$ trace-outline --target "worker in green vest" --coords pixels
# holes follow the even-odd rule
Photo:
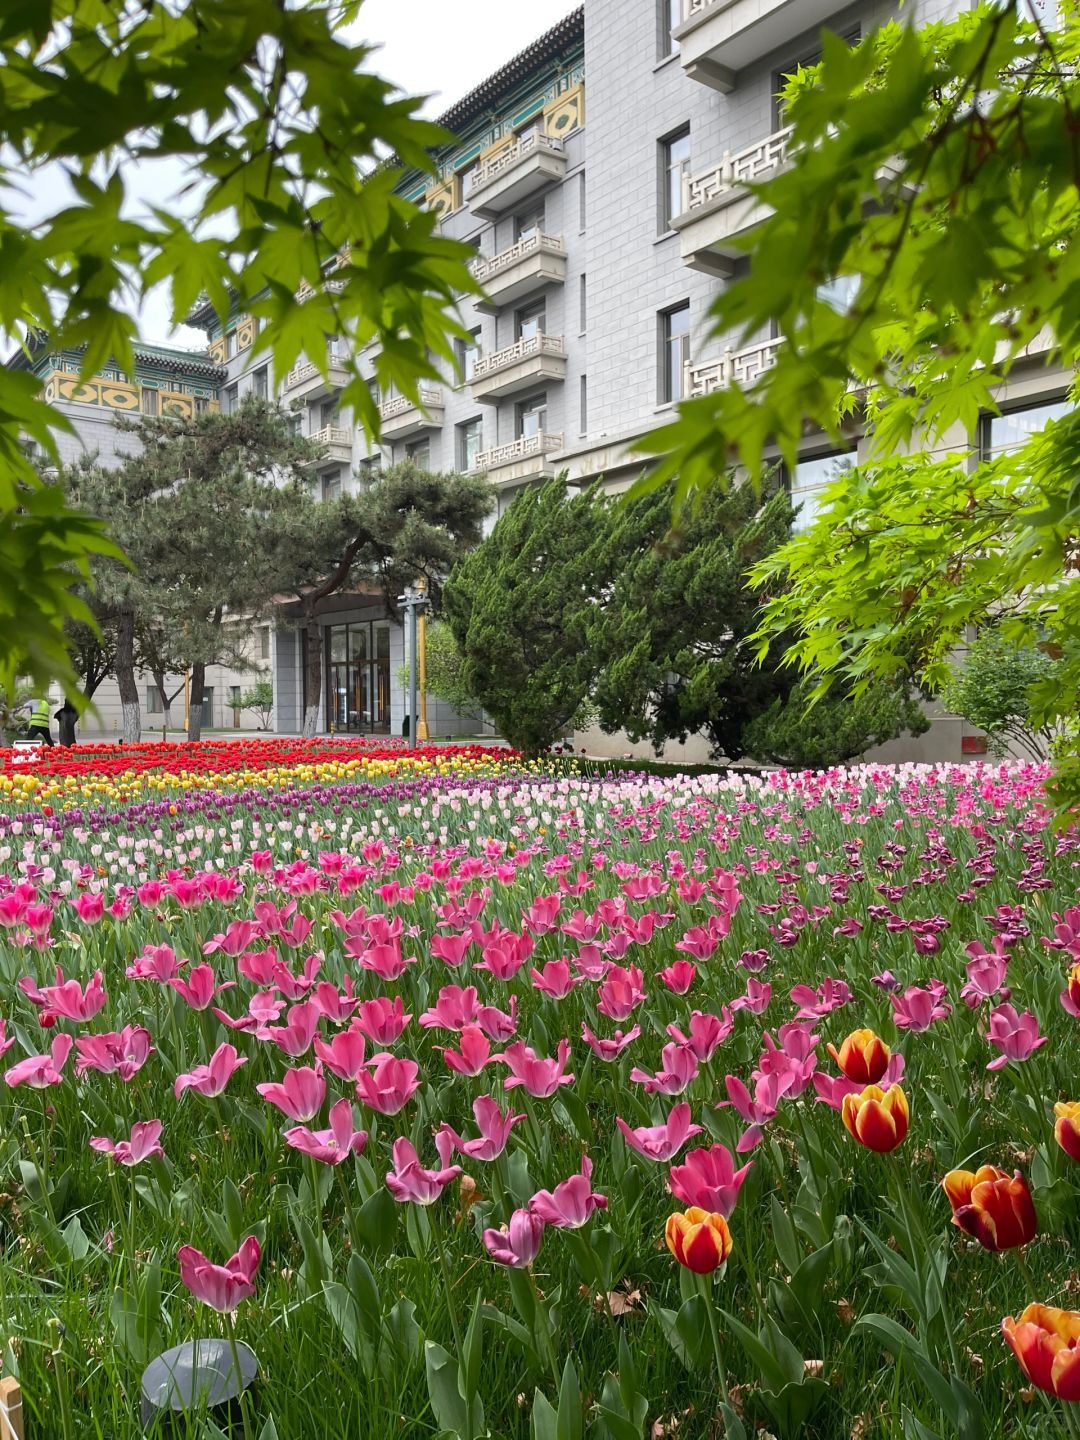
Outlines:
[[[50,746],[54,744],[50,729],[50,703],[46,697],[37,701],[32,711],[28,731],[28,739],[39,741]]]

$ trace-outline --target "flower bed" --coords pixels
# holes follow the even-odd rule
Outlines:
[[[201,1335],[250,1344],[261,1374],[232,1435],[577,1437],[924,1436],[1066,1434],[1080,1389],[1073,1255],[1078,1233],[1080,950],[1076,834],[1053,829],[1037,767],[860,769],[762,779],[544,776],[468,751],[463,774],[306,774],[341,757],[267,758],[265,780],[234,760],[189,793],[45,812],[27,802],[0,822],[0,1286],[8,1370],[21,1376],[30,1435],[136,1437],[140,1371],[160,1350]]]

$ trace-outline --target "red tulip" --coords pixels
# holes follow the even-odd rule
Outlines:
[[[1028,1305],[1018,1320],[1010,1316],[1002,1320],[1002,1334],[1016,1357],[1027,1379],[1036,1387],[1066,1401],[1080,1401],[1080,1313],[1034,1303]]]
[[[665,1229],[665,1240],[669,1249],[681,1265],[698,1274],[710,1274],[725,1262],[732,1250],[733,1242],[727,1220],[720,1213],[710,1213],[693,1206],[685,1212],[674,1212],[669,1216]]]
[[[888,1153],[898,1147],[907,1135],[909,1123],[909,1108],[905,1094],[899,1086],[893,1084],[884,1092],[872,1083],[859,1094],[850,1094],[844,1097],[841,1113],[845,1127],[860,1144],[879,1153]]]
[[[1055,1137],[1060,1147],[1075,1161],[1080,1162],[1080,1102],[1057,1102],[1053,1108],[1057,1117],[1055,1127]]]
[[[827,1045],[828,1051],[843,1074],[848,1080],[864,1084],[877,1084],[887,1069],[891,1055],[890,1049],[872,1030],[864,1028],[854,1031],[846,1037],[838,1051],[831,1043]]]
[[[1004,1171],[992,1166],[982,1166],[975,1172],[955,1169],[946,1175],[942,1184],[953,1211],[953,1222],[962,1230],[973,1237],[987,1250],[1000,1251],[1021,1246],[1029,1242],[1036,1234],[1037,1220],[1031,1196],[1026,1182],[1018,1171],[1011,1177]]]

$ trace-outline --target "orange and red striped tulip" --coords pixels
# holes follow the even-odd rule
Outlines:
[[[877,1085],[870,1084],[861,1093],[844,1096],[841,1113],[846,1129],[863,1146],[880,1153],[888,1153],[898,1147],[907,1135],[909,1124],[909,1108],[905,1094],[899,1086],[893,1085],[883,1092]]]
[[[830,1042],[827,1046],[828,1051],[846,1079],[865,1085],[877,1083],[885,1073],[891,1057],[891,1050],[874,1031],[863,1028],[854,1031],[846,1037],[838,1051]]]
[[[1071,1003],[1070,1013],[1075,1015],[1080,1014],[1080,963],[1072,967],[1068,977],[1065,994]]]
[[[1053,1110],[1057,1118],[1055,1126],[1055,1135],[1058,1145],[1075,1161],[1080,1162],[1080,1102],[1056,1102]]]
[[[1066,1401],[1080,1401],[1080,1313],[1034,1303],[1028,1305],[1019,1318],[1007,1317],[1002,1321],[1002,1333],[1031,1384]]]
[[[962,1230],[973,1237],[987,1250],[1000,1251],[1021,1246],[1030,1242],[1037,1232],[1037,1218],[1028,1185],[1018,1170],[1012,1176],[997,1167],[986,1165],[976,1171],[954,1170],[946,1175],[942,1184],[953,1211],[953,1221]]]
[[[668,1248],[681,1265],[698,1274],[711,1274],[726,1260],[733,1246],[731,1231],[724,1216],[718,1213],[711,1213],[696,1207],[692,1207],[684,1212],[673,1212],[666,1223],[665,1238]]]

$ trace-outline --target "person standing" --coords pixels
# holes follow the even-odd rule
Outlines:
[[[64,702],[53,717],[58,723],[59,731],[59,745],[64,746],[74,746],[76,742],[75,728],[79,713],[66,696]]]
[[[28,732],[28,738],[46,744],[50,747],[54,745],[50,729],[50,705],[47,698],[42,698],[36,702],[31,714]]]

